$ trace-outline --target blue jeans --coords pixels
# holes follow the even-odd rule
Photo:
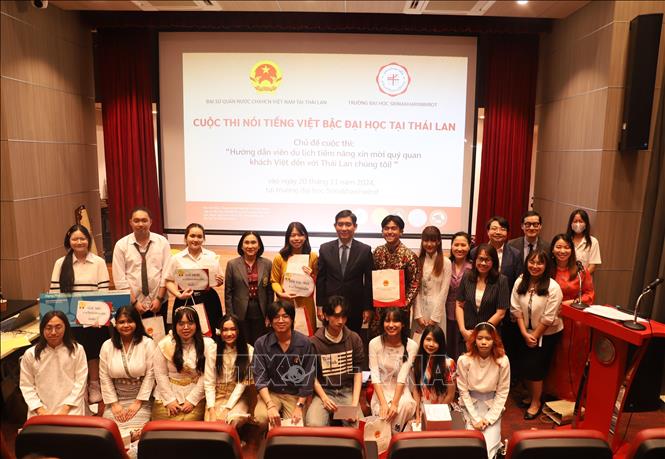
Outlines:
[[[328,426],[332,418],[332,413],[325,409],[322,399],[318,395],[314,394],[312,401],[306,412],[305,419],[305,425],[317,427]],[[347,388],[333,389],[325,389],[326,395],[337,405],[352,405],[353,391],[352,387]],[[344,421],[342,421],[344,425],[354,427],[357,425],[357,421],[353,422]],[[361,416],[360,409],[358,416]]]

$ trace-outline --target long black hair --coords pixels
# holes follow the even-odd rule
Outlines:
[[[247,341],[242,332],[239,319],[236,315],[227,313],[221,319],[219,324],[220,336],[215,335],[214,338],[217,344],[216,369],[217,375],[221,375],[223,370],[223,357],[226,344],[221,335],[223,332],[223,326],[227,321],[231,321],[236,328],[237,334],[235,345],[237,355],[234,363],[235,371],[235,377],[237,382],[241,382],[247,379],[248,373],[250,366],[248,347]]]
[[[386,335],[385,328],[385,322],[390,319],[398,321],[402,323],[402,327],[400,337],[401,342],[404,348],[404,350],[401,361],[406,362],[408,358],[407,348],[408,336],[408,326],[404,311],[402,308],[394,307],[390,307],[385,310],[381,316],[381,330],[382,328],[381,338],[382,344],[384,344]]]
[[[431,362],[431,380],[427,385],[432,391],[438,395],[444,394],[446,391],[445,381],[448,380],[449,372],[447,365],[446,340],[442,329],[437,325],[429,325],[424,328],[421,338],[414,368],[416,387],[419,392],[421,390],[422,378],[428,366]],[[425,339],[430,333],[439,346],[436,354],[429,355],[424,348]]]
[[[576,215],[579,215],[585,224],[585,228],[582,233],[586,242],[588,247],[591,247],[592,242],[590,236],[591,230],[590,219],[588,213],[583,209],[576,209],[569,215],[568,225],[566,230],[566,234],[573,240],[576,233],[572,229],[572,223]]]
[[[176,330],[178,322],[184,317],[195,324],[196,328],[193,336],[193,340],[196,352],[196,370],[198,374],[203,374],[205,366],[204,341],[198,314],[195,309],[189,306],[184,306],[177,309],[174,314],[172,328],[173,332],[172,334],[176,344],[175,350],[173,358],[173,362],[178,372],[181,372],[184,366],[182,341]]]
[[[295,229],[305,237],[305,241],[303,244],[301,254],[311,254],[311,246],[309,240],[308,232],[303,224],[299,222],[291,222],[288,226],[286,230],[285,237],[285,243],[283,248],[279,252],[285,262],[292,254],[292,248],[289,241],[291,235],[294,229]]]
[[[127,317],[130,321],[134,322],[136,327],[133,334],[132,340],[134,344],[140,343],[144,336],[150,338],[146,331],[138,311],[134,306],[129,305],[125,305],[118,308],[114,316],[116,323],[123,316]],[[110,338],[114,347],[117,349],[122,349],[121,337],[115,326],[110,326]]]
[[[35,359],[39,362],[41,352],[45,349],[48,343],[44,335],[45,328],[49,321],[55,317],[59,318],[64,324],[63,345],[68,349],[70,356],[75,350],[77,343],[72,334],[68,318],[66,316],[62,311],[57,310],[53,310],[45,313],[40,322],[39,331],[40,331],[38,341],[35,347]]]
[[[522,275],[522,279],[517,287],[516,292],[520,295],[525,295],[529,288],[532,278],[531,274],[528,269],[528,262],[534,259],[540,260],[545,264],[545,268],[536,285],[536,294],[540,296],[547,296],[550,283],[550,260],[548,254],[542,249],[534,249],[527,257],[525,261],[525,268]]]
[[[79,224],[75,224],[69,228],[64,237],[64,246],[68,251],[62,263],[59,279],[59,289],[61,293],[72,293],[73,291],[75,280],[73,268],[73,263],[74,253],[71,247],[70,239],[72,234],[77,231],[80,231],[88,241],[88,249],[89,251],[92,244],[92,238],[87,228]]]

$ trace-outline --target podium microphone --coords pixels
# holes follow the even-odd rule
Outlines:
[[[646,326],[642,324],[637,322],[637,315],[641,301],[644,295],[655,290],[656,287],[663,282],[663,278],[656,278],[655,280],[646,286],[638,298],[635,305],[634,314],[633,320],[628,320],[623,322],[623,325],[628,328],[634,330],[645,330]]]
[[[582,276],[582,272],[584,272],[584,267],[581,261],[576,261],[577,269],[577,274],[579,283],[578,296],[575,302],[571,304],[571,307],[576,308],[574,309],[582,310],[588,307],[588,305],[583,303],[581,299],[582,297],[583,283]]]

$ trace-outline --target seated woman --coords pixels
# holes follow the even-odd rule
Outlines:
[[[183,305],[193,305],[203,303],[207,317],[205,319],[199,316],[199,321],[206,320],[211,331],[210,335],[214,334],[213,327],[219,324],[222,314],[222,307],[218,293],[213,287],[223,285],[224,277],[219,272],[219,257],[213,252],[203,247],[205,240],[205,231],[202,225],[195,223],[190,223],[185,230],[185,241],[187,248],[179,252],[171,258],[164,274],[166,287],[168,291],[176,297],[173,308],[173,312]],[[207,288],[199,290],[188,288],[181,289],[181,286],[177,285],[175,273],[179,269],[208,269],[209,281]]]
[[[222,421],[238,427],[246,422],[249,418],[250,401],[247,386],[253,384],[251,373],[251,363],[254,348],[246,342],[239,319],[234,315],[227,314],[223,316],[219,325],[220,336],[215,335],[217,357],[214,369],[215,373],[212,377],[206,376],[204,383],[207,409],[205,415],[205,421]]]
[[[47,312],[42,318],[40,324],[40,333],[37,344],[26,351],[20,363],[20,388],[28,408],[28,418],[37,415],[55,414],[86,415],[86,407],[84,396],[88,369],[84,350],[73,338],[68,320],[64,313],[56,310]]]
[[[122,433],[130,432],[132,441],[138,440],[143,425],[150,420],[151,408],[151,397],[155,382],[153,368],[153,359],[156,346],[152,339],[146,333],[138,310],[132,306],[122,306],[115,312],[115,323],[111,330],[111,338],[103,344],[100,353],[100,377],[103,399],[106,406],[110,406],[110,410],[105,410],[104,417],[115,421]]]
[[[202,335],[198,313],[191,306],[184,306],[175,311],[173,321],[173,330],[159,342],[158,347],[154,354],[154,370],[156,385],[151,420],[203,420],[205,407],[204,401],[204,375],[215,375],[216,346],[213,340]]]
[[[460,332],[464,341],[468,341],[474,327],[481,322],[489,322],[498,328],[510,304],[510,291],[507,277],[500,273],[498,255],[496,250],[491,244],[481,244],[477,249],[475,259],[473,263],[473,268],[465,273],[459,286],[456,306],[456,317]]]
[[[458,359],[456,376],[457,386],[460,395],[459,400],[468,430],[478,430],[482,432],[485,438],[489,458],[493,458],[501,446],[501,419],[510,387],[510,365],[504,349],[502,341],[493,324],[488,322],[481,322],[474,327],[467,342],[467,352]]]
[[[543,382],[548,370],[556,343],[560,337],[563,326],[560,316],[562,297],[561,289],[554,279],[550,279],[549,259],[548,254],[542,249],[535,249],[526,258],[526,270],[517,280],[513,289],[511,300],[511,313],[516,320],[525,344],[520,353],[520,373],[526,381],[530,398],[522,402],[529,405],[524,415],[525,420],[535,419],[541,411]]]
[[[392,429],[395,433],[402,431],[409,420],[413,418],[416,410],[416,403],[407,387],[408,377],[418,350],[418,344],[408,337],[408,329],[403,309],[390,307],[382,315],[382,323],[383,333],[369,341],[369,365],[374,393],[370,402],[372,414],[381,417],[391,424]]]
[[[453,401],[456,389],[455,382],[455,362],[447,356],[445,335],[439,325],[427,325],[423,331],[419,349],[414,364],[414,374],[415,378],[414,397],[417,406],[415,418],[418,423],[421,419],[421,403],[426,404],[448,404]]]
[[[589,349],[590,332],[588,327],[580,322],[572,320],[566,317],[562,317],[563,325],[563,333],[556,346],[553,357],[552,369],[557,370],[561,368],[560,372],[552,371],[546,379],[545,389],[559,399],[575,400],[578,388],[586,362],[587,353],[572,350]],[[551,275],[561,288],[563,295],[562,305],[568,306],[580,299],[583,304],[592,305],[595,300],[595,293],[592,276],[586,269],[578,272],[576,256],[573,243],[567,234],[560,233],[554,236],[550,248],[552,263]],[[581,298],[580,294],[580,284],[578,274],[582,278]]]

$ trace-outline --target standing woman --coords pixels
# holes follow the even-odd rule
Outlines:
[[[510,365],[500,337],[494,325],[488,322],[481,322],[474,327],[466,343],[468,351],[458,359],[456,378],[459,395],[459,403],[462,408],[467,430],[478,430],[482,432],[485,438],[489,458],[494,458],[501,445],[501,419],[510,387]]]
[[[99,256],[92,254],[89,250],[92,245],[92,238],[87,228],[77,224],[69,228],[64,239],[64,246],[68,251],[66,255],[55,262],[51,278],[50,293],[68,293],[90,291],[107,291],[109,287],[109,275],[105,261]],[[72,333],[77,342],[81,344],[85,352],[88,363],[88,404],[95,404],[100,403],[100,414],[103,410],[103,405],[99,379],[99,355],[102,344],[109,338],[109,330],[105,327],[74,327]]]
[[[414,308],[412,332],[421,333],[426,326],[431,325],[440,326],[445,334],[447,325],[445,303],[449,288],[451,277],[451,261],[443,255],[440,229],[434,226],[429,226],[423,229],[421,240],[421,248],[418,261],[422,273],[422,277]]]
[[[408,387],[407,380],[412,368],[418,349],[418,344],[408,337],[408,332],[406,312],[400,308],[392,307],[386,309],[385,313],[381,315],[383,332],[369,342],[369,365],[374,393],[370,402],[372,414],[377,415],[388,422],[395,433],[403,430],[409,420],[413,418],[416,410],[416,403]]]
[[[216,346],[213,340],[202,335],[199,318],[195,309],[189,306],[183,306],[176,310],[174,314],[172,331],[160,341],[154,355],[154,371],[156,383],[151,420],[203,420],[205,408],[204,397],[204,374],[208,377],[215,375]]]
[[[553,372],[547,377],[545,387],[559,399],[574,400],[576,396],[578,385],[581,379],[586,361],[586,352],[577,352],[589,348],[590,332],[588,327],[580,322],[572,320],[566,317],[562,317],[563,325],[563,332],[554,352],[552,368],[564,370],[557,372]],[[552,262],[552,270],[550,274],[560,286],[563,296],[562,305],[570,305],[578,299],[580,289],[575,251],[573,243],[567,234],[560,233],[554,236],[550,248]],[[582,270],[578,272],[582,279],[582,289],[581,302],[588,305],[594,304],[595,294],[592,276],[586,270]]]
[[[499,261],[496,249],[491,244],[481,244],[477,250],[473,268],[464,274],[458,290],[456,309],[456,317],[459,329],[463,339],[467,342],[475,326],[481,322],[489,322],[498,328],[510,304],[510,291],[507,277],[499,272]]]
[[[271,261],[262,257],[264,246],[259,234],[253,231],[247,231],[241,237],[236,250],[240,256],[229,261],[226,266],[225,279],[225,305],[227,314],[234,314],[239,321],[242,335],[253,346],[257,338],[266,332],[265,318],[268,305],[273,302],[274,298],[270,277],[272,266]]]
[[[28,408],[28,418],[37,415],[56,414],[85,415],[85,387],[88,370],[84,350],[73,338],[68,319],[62,311],[48,311],[42,318],[40,324],[40,332],[37,344],[26,351],[20,363],[20,388]]]
[[[195,223],[190,223],[185,230],[185,242],[187,247],[171,258],[165,273],[166,287],[176,298],[173,308],[174,312],[178,308],[187,304],[191,305],[203,303],[206,311],[209,328],[213,330],[215,325],[219,324],[222,314],[222,308],[219,296],[213,287],[222,285],[225,279],[219,272],[219,257],[213,252],[202,247],[205,241],[205,231],[202,225]],[[181,289],[174,280],[177,269],[208,269],[209,279],[208,289],[194,290],[190,288]]]
[[[567,228],[566,233],[573,242],[575,249],[576,259],[581,262],[587,271],[592,274],[602,262],[598,240],[591,235],[591,227],[589,217],[586,211],[582,209],[576,209],[570,215]]]
[[[451,276],[450,285],[446,299],[446,329],[447,353],[454,361],[467,350],[456,320],[456,299],[458,295],[459,287],[464,274],[472,268],[470,256],[471,246],[471,237],[465,232],[458,232],[453,235],[451,243],[451,253],[450,257],[451,265]]]
[[[104,417],[115,421],[122,433],[130,432],[132,441],[137,441],[144,424],[150,420],[151,408],[150,398],[154,387],[153,357],[156,346],[145,330],[138,310],[132,306],[122,306],[115,312],[115,322],[111,330],[111,338],[102,345],[100,356],[100,378],[104,403],[112,409],[104,411]]]
[[[315,279],[318,272],[318,257],[316,253],[312,252],[308,236],[308,232],[303,224],[299,222],[291,222],[288,226],[285,235],[285,245],[273,259],[271,276],[272,288],[275,293],[280,299],[293,302],[296,308],[304,308],[305,315],[307,319],[308,336],[312,336],[316,328],[316,314],[314,304],[314,294],[307,297],[299,297],[295,294],[291,293],[286,293],[283,288],[284,276],[286,272],[288,260],[292,255],[308,255],[308,266],[303,266],[303,271],[308,275]]]
[[[414,398],[416,402],[416,421],[421,423],[421,404],[448,404],[453,401],[456,389],[455,382],[455,361],[448,357],[446,350],[446,338],[441,328],[435,325],[428,325],[423,331],[417,356],[414,365],[415,384],[414,389]]]
[[[221,336],[215,336],[217,354],[213,377],[206,376],[204,383],[207,409],[205,415],[205,421],[222,421],[238,427],[248,421],[250,404],[247,386],[253,384],[251,373],[252,359],[254,348],[246,342],[239,319],[231,314],[227,314],[222,317],[219,327]]]
[[[561,304],[563,296],[561,289],[555,280],[550,278],[549,257],[543,249],[535,249],[526,258],[526,270],[517,280],[511,296],[511,313],[516,320],[525,345],[520,354],[520,373],[526,381],[530,398],[522,402],[529,405],[524,415],[525,420],[535,419],[539,414],[542,408],[542,396],[543,382],[550,364],[554,349],[563,329],[563,323],[560,317]]]

